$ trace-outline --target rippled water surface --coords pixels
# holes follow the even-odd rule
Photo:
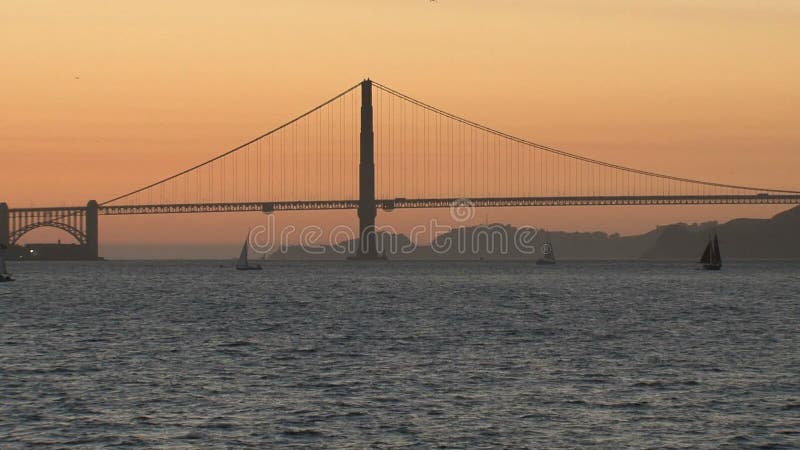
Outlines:
[[[751,447],[796,448],[800,445],[800,263],[730,263],[719,273],[696,271],[691,265],[672,263],[563,263],[551,268],[524,263],[268,263],[262,272],[238,272],[213,262],[104,262],[100,263],[14,263],[18,282],[0,284],[0,447],[65,447],[272,448],[277,446],[379,448],[579,447],[596,444],[607,447]]]

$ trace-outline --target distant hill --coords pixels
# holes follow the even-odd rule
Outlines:
[[[544,241],[550,241],[558,259],[640,259],[663,260],[697,260],[710,233],[717,231],[724,259],[800,259],[800,205],[778,214],[769,219],[736,219],[721,225],[715,222],[696,224],[679,223],[660,227],[641,235],[629,236],[599,232],[568,232],[540,230],[531,243],[538,251],[533,254],[518,251],[513,244],[513,238],[518,229],[509,225],[495,224],[455,229],[436,238],[431,246],[419,246],[412,252],[402,251],[411,247],[409,238],[404,235],[381,234],[380,239],[389,258],[393,260],[416,259],[451,260],[504,259],[535,259],[541,256],[540,250]],[[287,248],[285,253],[272,255],[270,259],[343,259],[344,255],[328,246],[320,247],[317,254],[309,254],[297,246]],[[352,241],[348,244],[354,249],[358,242]]]
[[[690,226],[679,224],[661,227],[661,232],[655,244],[642,253],[644,259],[687,259],[698,258],[709,234],[714,231],[718,233],[723,259],[800,259],[800,207],[795,207],[767,219],[735,219],[722,225],[706,224],[699,226]]]

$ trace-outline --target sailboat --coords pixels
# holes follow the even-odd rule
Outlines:
[[[711,235],[699,262],[701,263],[704,270],[720,270],[722,263],[718,240],[715,232],[712,239]]]
[[[239,258],[236,264],[236,270],[262,270],[262,267],[258,264],[253,265],[248,262],[248,252],[249,242],[248,240],[249,236],[248,232],[248,238],[245,239]]]
[[[8,248],[4,245],[0,245],[0,282],[9,282],[14,280],[8,272],[5,261],[4,257],[5,249]]]
[[[552,245],[548,240],[542,246],[542,250],[543,256],[536,261],[536,265],[552,265],[556,264],[556,261]]]

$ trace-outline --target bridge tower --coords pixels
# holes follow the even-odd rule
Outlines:
[[[377,210],[375,199],[374,135],[373,127],[372,84],[371,80],[367,79],[361,83],[362,102],[361,108],[360,151],[359,180],[359,200],[358,209],[360,240],[360,245],[355,259],[378,259],[376,242],[375,225]]]
[[[95,200],[91,200],[87,203],[85,215],[85,226],[87,259],[95,260],[99,258],[99,238],[98,215],[99,209],[98,204]]]
[[[5,203],[0,203],[0,244],[6,246],[10,245],[10,213],[8,205]]]

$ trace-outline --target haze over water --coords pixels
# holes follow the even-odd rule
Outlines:
[[[719,274],[700,271],[685,263],[561,262],[555,267],[537,267],[530,263],[267,263],[262,272],[235,272],[227,262],[14,263],[18,281],[0,286],[0,448],[114,446],[136,448],[400,447],[572,447],[599,444],[606,447],[738,448],[745,447],[795,448],[800,442],[800,338],[797,331],[800,263],[758,262],[727,263]]]

